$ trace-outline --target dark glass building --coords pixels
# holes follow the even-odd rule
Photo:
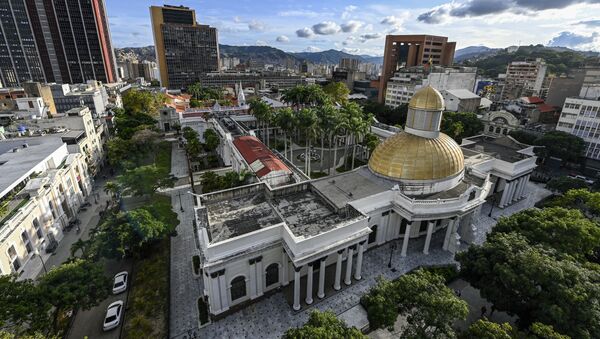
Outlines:
[[[219,71],[218,33],[216,29],[207,25],[201,25],[196,22],[195,11],[183,6],[178,7],[165,5],[164,7],[154,6],[150,8],[154,36],[156,55],[160,73],[162,86],[172,89],[184,89],[191,84],[199,81],[207,72]]]
[[[5,86],[17,86],[26,81],[69,83],[81,83],[91,79],[108,83],[117,81],[114,54],[110,37],[104,0],[0,0],[0,79]]]

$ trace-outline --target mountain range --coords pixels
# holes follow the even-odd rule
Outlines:
[[[312,63],[325,64],[338,64],[342,58],[352,58],[371,63],[382,64],[384,57],[365,55],[356,55],[332,49],[324,51],[314,52],[288,52],[269,46],[237,46],[225,45],[219,44],[220,57],[234,57],[239,58],[241,62],[245,62],[249,60],[259,60],[267,64],[275,64],[284,65],[290,62],[297,64],[307,61]],[[138,60],[144,60],[155,61],[155,54],[153,45],[144,47],[133,47],[115,48],[115,54],[118,60],[129,59],[136,56]]]

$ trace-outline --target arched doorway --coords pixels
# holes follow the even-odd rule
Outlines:
[[[247,293],[246,292],[246,286],[245,277],[243,276],[238,276],[231,281],[231,298],[232,302],[236,301],[238,299],[245,297]]]
[[[268,287],[279,282],[279,271],[278,264],[276,263],[271,263],[266,269],[266,286]]]

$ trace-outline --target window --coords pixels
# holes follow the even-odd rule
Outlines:
[[[35,230],[36,230],[36,234],[37,236],[40,240],[43,239],[43,232],[40,226],[39,222],[37,218],[36,217],[33,221],[33,225]]]
[[[279,275],[278,264],[276,263],[272,263],[274,264],[269,265],[266,270],[266,286],[270,286],[279,282]]]
[[[22,240],[25,246],[28,253],[29,253],[33,252],[33,248],[30,241],[29,236],[26,231],[23,231],[21,234]]]
[[[368,243],[369,244],[374,243],[376,241],[377,233],[377,225],[375,225],[371,227],[371,231],[373,231],[369,234]]]
[[[231,285],[231,296],[232,302],[245,296],[246,296],[246,286],[245,277],[243,276],[239,276],[232,280]]]

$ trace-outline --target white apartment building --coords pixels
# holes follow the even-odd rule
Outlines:
[[[477,74],[477,69],[473,67],[446,67],[436,66],[428,73],[423,66],[408,68],[398,72],[389,80],[386,91],[385,104],[390,107],[396,107],[402,104],[407,104],[417,90],[428,85],[431,86],[439,91],[464,89],[470,91],[474,90]]]
[[[77,210],[91,190],[91,184],[83,154],[71,153],[59,137],[51,136],[32,138],[21,138],[0,141],[0,208],[0,260],[0,274],[20,273],[33,257],[36,250],[42,253],[55,246],[63,237],[63,229],[76,214]]]

